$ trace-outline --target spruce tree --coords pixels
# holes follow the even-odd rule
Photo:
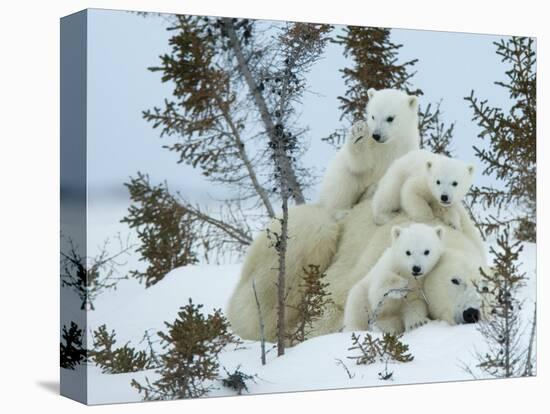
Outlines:
[[[146,174],[139,173],[127,183],[133,203],[124,220],[137,230],[142,246],[139,251],[150,266],[146,272],[133,272],[134,276],[150,285],[157,282],[174,266],[189,264],[202,255],[206,261],[222,261],[245,252],[257,227],[275,218],[276,202],[301,204],[305,201],[304,190],[312,181],[309,172],[299,165],[305,146],[303,137],[308,127],[301,125],[298,112],[306,85],[306,74],[322,54],[330,32],[331,26],[300,23],[280,23],[266,31],[266,24],[255,20],[198,16],[175,16],[171,21],[170,51],[160,57],[160,62],[149,70],[162,73],[162,81],[173,85],[172,96],[161,105],[144,111],[143,116],[167,143],[163,146],[176,154],[179,162],[195,167],[211,182],[231,189],[230,196],[222,200],[216,211],[191,202],[186,197],[169,192],[167,183],[159,186],[149,182]],[[164,246],[156,246],[155,241],[160,233],[173,235],[174,242]],[[172,246],[177,240],[186,250],[178,258]],[[153,194],[161,194],[162,205],[155,205]]]
[[[327,306],[333,302],[327,289],[329,284],[323,281],[327,274],[320,272],[319,266],[315,265],[310,265],[303,269],[302,279],[298,287],[301,294],[301,300],[294,308],[297,312],[297,322],[294,330],[287,334],[287,339],[291,345],[305,341],[312,332],[314,322],[322,317]]]
[[[483,174],[492,177],[497,181],[497,185],[472,187],[470,204],[478,203],[491,212],[488,216],[479,219],[487,233],[492,233],[507,224],[514,224],[516,237],[524,241],[535,242],[536,238],[536,59],[535,42],[533,38],[519,37],[512,37],[495,42],[496,52],[505,66],[505,80],[494,83],[507,91],[511,104],[510,108],[506,109],[490,105],[488,101],[477,97],[473,91],[465,98],[473,112],[473,120],[480,128],[479,137],[484,144],[474,146],[475,153],[484,166]]]
[[[203,306],[194,304],[190,298],[188,304],[181,308],[175,321],[171,323],[165,322],[167,331],[158,332],[165,350],[160,356],[161,365],[156,371],[161,377],[153,382],[146,378],[143,384],[134,379],[131,385],[144,395],[144,400],[167,400],[183,398],[194,398],[206,395],[214,386],[212,382],[218,378],[219,368],[218,355],[227,345],[238,341],[229,331],[229,324],[219,309],[205,316],[202,311]]]
[[[338,97],[342,113],[341,117],[350,117],[352,121],[363,120],[368,100],[368,88],[382,89],[389,88],[404,90],[412,94],[422,93],[418,90],[411,90],[412,86],[410,81],[414,74],[409,71],[418,60],[416,59],[399,64],[398,52],[403,45],[393,43],[390,38],[391,34],[391,29],[354,26],[345,26],[343,35],[338,35],[334,41],[344,47],[344,56],[352,58],[353,62],[352,66],[341,69],[347,89],[345,95]]]
[[[272,90],[276,121],[274,126],[275,136],[270,140],[268,145],[271,159],[274,166],[274,176],[277,182],[274,191],[280,195],[282,214],[277,219],[280,224],[280,232],[268,233],[273,242],[273,246],[278,256],[277,299],[277,352],[279,356],[284,354],[287,331],[286,322],[286,256],[288,237],[288,215],[289,201],[293,196],[293,189],[291,172],[285,166],[285,159],[295,160],[299,152],[298,134],[293,126],[292,120],[295,115],[295,103],[301,101],[306,84],[305,75],[320,58],[328,41],[328,34],[331,30],[330,26],[301,23],[293,23],[287,25],[281,32],[277,40],[281,48],[274,68],[269,71],[267,78],[276,81],[271,85]]]
[[[399,58],[399,51],[404,45],[394,43],[391,39],[391,29],[353,26],[346,26],[343,30],[343,34],[337,35],[334,42],[343,46],[343,52],[345,57],[351,58],[352,64],[348,67],[341,69],[345,81],[346,89],[344,96],[337,97],[340,102],[341,117],[352,123],[364,119],[368,100],[368,89],[398,89],[413,95],[423,95],[422,90],[413,86],[412,80],[415,74],[413,69],[418,59],[401,62]],[[446,124],[443,119],[441,107],[441,101],[433,105],[429,103],[424,107],[419,107],[419,119],[420,147],[436,153],[451,155],[454,124]],[[338,148],[346,141],[346,129],[339,128],[323,140]]]
[[[178,267],[198,262],[196,250],[199,240],[194,237],[197,231],[197,219],[191,207],[177,201],[175,197],[171,195],[166,185],[152,185],[147,175],[138,172],[138,175],[126,184],[133,204],[129,207],[127,216],[123,218],[120,222],[127,223],[129,227],[135,229],[141,242],[136,251],[140,256],[139,260],[149,264],[145,270],[133,270],[129,273],[139,281],[145,283],[145,287],[149,287],[157,283],[171,270]]]
[[[477,366],[482,372],[496,378],[501,378],[532,375],[534,354],[533,352],[536,320],[534,319],[530,328],[530,341],[524,342],[524,334],[527,329],[522,320],[522,311],[524,307],[524,301],[518,299],[519,290],[524,287],[526,279],[524,273],[520,272],[518,260],[523,248],[520,240],[512,241],[509,227],[500,233],[497,239],[497,248],[491,247],[491,253],[494,257],[493,266],[489,272],[481,269],[482,279],[477,287],[484,300],[484,311],[487,315],[476,325],[486,342],[488,349],[484,352],[475,352],[478,361]],[[472,368],[466,369],[475,376]]]

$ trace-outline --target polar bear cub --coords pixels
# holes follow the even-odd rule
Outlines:
[[[417,98],[400,91],[391,89],[377,90],[370,88],[368,92],[369,100],[366,110],[367,121],[359,121],[352,126],[350,134],[343,146],[337,153],[328,167],[322,182],[319,199],[320,205],[332,211],[347,210],[354,206],[361,198],[365,194],[372,196],[378,182],[392,162],[408,152],[419,148],[418,115],[418,105]]]
[[[416,150],[406,154],[394,162],[380,181],[372,202],[373,213],[376,224],[381,225],[389,221],[397,210],[402,209],[412,220],[422,222],[432,220],[434,215],[438,216],[447,224],[459,230],[461,229],[461,218],[464,214],[459,210],[464,208],[461,203],[471,185],[474,171],[474,166],[459,160],[436,154],[423,150]]]
[[[350,290],[345,306],[344,319],[344,330],[368,330],[372,324],[384,332],[391,333],[399,333],[425,324],[428,320],[428,307],[422,290],[423,276],[429,273],[438,262],[443,250],[443,227],[432,227],[424,224],[416,223],[404,228],[397,226],[392,227],[392,244],[385,251],[369,273]]]

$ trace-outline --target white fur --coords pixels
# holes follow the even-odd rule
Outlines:
[[[387,222],[397,210],[402,209],[413,220],[423,222],[434,218],[434,214],[439,217],[447,224],[461,230],[462,201],[470,187],[472,182],[474,167],[459,160],[435,154],[425,150],[416,150],[406,154],[393,163],[382,178],[373,197],[373,210],[375,222],[380,225]]]
[[[233,329],[242,339],[260,339],[259,317],[252,284],[254,279],[265,325],[265,338],[269,341],[276,341],[277,302],[276,284],[278,272],[278,256],[266,230],[258,234],[249,248],[241,272],[241,277],[230,299],[226,312]],[[287,303],[296,305],[300,299],[298,286],[303,275],[303,269],[311,264],[320,266],[321,272],[327,268],[335,252],[339,235],[340,227],[331,216],[327,210],[315,205],[301,205],[289,209],[288,240],[286,259],[286,271],[287,277],[285,283],[288,290]],[[292,326],[296,320],[296,310],[290,306],[286,308],[286,326]],[[280,220],[274,219],[268,227],[271,232],[280,232]]]
[[[369,102],[367,106],[367,121],[360,121],[352,126],[351,132],[344,145],[337,153],[328,167],[321,185],[319,204],[332,211],[345,210],[350,208],[358,202],[364,194],[371,196],[374,192],[376,185],[391,163],[396,159],[412,150],[418,149],[419,144],[418,121],[418,105],[416,97],[410,96],[401,91],[389,89],[377,91],[370,89],[369,94]],[[380,137],[378,142],[373,137],[373,133]],[[387,122],[388,117],[393,117],[393,122]]]
[[[368,274],[391,243],[391,228],[396,225],[405,226],[412,222],[406,214],[398,214],[389,222],[381,226],[374,224],[370,202],[366,200],[355,206],[342,223],[343,228],[337,252],[327,270],[324,281],[328,283],[334,305],[326,311],[324,316],[316,322],[313,328],[316,335],[320,335],[338,331],[344,327],[343,313],[350,290]],[[459,323],[448,318],[450,313],[457,314],[461,306],[467,305],[470,300],[465,300],[463,296],[471,296],[471,289],[464,291],[462,295],[453,296],[440,295],[449,301],[440,301],[437,287],[430,288],[443,278],[448,277],[447,271],[451,269],[459,274],[464,272],[463,277],[468,280],[479,277],[478,267],[485,267],[485,257],[479,237],[464,231],[459,231],[443,224],[438,218],[425,223],[433,226],[443,225],[444,229],[443,238],[444,252],[437,264],[424,279],[424,291],[428,300],[428,310],[431,318],[446,320],[450,323]],[[347,309],[348,316],[354,311],[358,315],[355,320],[365,317],[365,305],[358,301],[356,309]],[[450,251],[456,251],[456,254],[446,254]],[[466,215],[465,220],[470,221]]]
[[[474,260],[463,251],[459,249],[446,249],[443,254],[437,266],[424,278],[424,292],[429,302],[430,316],[435,319],[443,320],[452,325],[467,323],[463,314],[470,309],[476,309],[485,317],[481,296],[476,285],[480,285],[482,281],[479,269],[480,265],[485,263]],[[484,271],[490,272],[485,266]]]
[[[290,289],[287,299],[287,326],[290,332],[296,324],[296,314],[293,308],[299,303],[300,297],[296,288],[303,274],[302,268],[309,264],[317,264],[326,275],[324,281],[329,283],[327,289],[334,304],[326,307],[323,317],[316,321],[313,328],[312,336],[336,332],[342,329],[345,304],[349,293],[353,286],[367,275],[387,248],[391,245],[391,228],[396,225],[403,226],[411,224],[411,219],[401,213],[384,226],[377,226],[373,220],[370,200],[365,200],[356,205],[341,223],[336,223],[331,214],[323,207],[304,205],[289,209],[289,224],[291,236],[287,256],[287,285]],[[274,341],[276,337],[276,295],[277,255],[263,231],[257,237],[250,248],[241,272],[241,278],[231,298],[227,311],[228,318],[236,334],[247,339],[260,339],[258,313],[252,288],[252,280],[255,279],[264,320],[267,341]],[[446,251],[456,250],[456,255],[444,253],[434,268],[424,279],[424,290],[428,299],[430,318],[446,320],[450,323],[459,323],[455,316],[473,303],[471,289],[465,289],[462,294],[453,295],[444,288],[449,286],[443,281],[455,272],[466,280],[476,279],[476,269],[485,264],[483,246],[476,231],[467,214],[464,218],[470,231],[460,231],[444,226],[443,243]],[[425,223],[434,226],[443,224],[438,219]],[[269,226],[276,231],[278,226],[276,221]],[[363,313],[365,308],[361,306],[356,312]]]
[[[443,230],[440,226],[435,228],[422,224],[413,224],[405,228],[396,226],[392,230],[392,244],[386,250],[367,275],[362,279],[351,289],[347,299],[344,316],[344,325],[346,330],[366,330],[372,324],[385,332],[398,333],[415,328],[424,324],[428,321],[428,307],[422,293],[424,275],[429,274],[440,258],[443,248],[442,238]]]

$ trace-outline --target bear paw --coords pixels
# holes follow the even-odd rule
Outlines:
[[[366,122],[364,121],[359,121],[352,125],[350,137],[352,143],[355,144],[363,142],[367,142],[366,141],[369,135],[368,130],[368,126]]]
[[[456,230],[460,231],[462,230],[461,221],[459,214],[454,210],[454,209],[451,208],[444,210],[441,217],[444,223],[449,226]]]
[[[391,317],[389,318],[381,318],[374,322],[374,326],[376,330],[393,335],[398,335],[403,333],[403,325],[401,321],[398,317]]]
[[[406,331],[409,331],[420,327],[426,324],[430,321],[428,318],[424,317],[409,321],[406,326]]]
[[[386,293],[385,291],[384,296],[392,299],[400,299],[405,298],[410,291],[409,284],[407,280],[401,277],[397,276],[391,279],[387,286]]]
[[[462,231],[462,227],[459,219],[457,220],[450,218],[448,218],[444,220],[445,224],[449,225],[451,227],[456,230],[461,231]]]

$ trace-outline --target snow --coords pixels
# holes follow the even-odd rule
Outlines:
[[[260,359],[260,343],[246,340],[236,351],[234,346],[229,346],[220,355],[220,365],[230,372],[238,367],[244,373],[256,376],[248,384],[249,394],[330,389],[468,380],[474,379],[463,367],[475,365],[474,351],[483,351],[485,344],[474,325],[450,326],[440,321],[435,321],[405,334],[403,338],[414,358],[413,362],[388,364],[388,371],[393,372],[392,380],[380,381],[378,373],[384,371],[384,364],[358,365],[347,357],[355,354],[347,349],[352,346],[350,333],[337,333],[311,339],[287,350],[285,356],[277,357],[273,344],[267,344],[267,364],[262,367]],[[145,332],[155,333],[165,329],[165,323],[174,321],[180,307],[186,305],[190,297],[195,303],[204,305],[203,312],[208,313],[217,308],[224,308],[238,279],[241,263],[212,265],[203,264],[175,269],[158,283],[147,289],[135,279],[122,280],[116,289],[102,293],[94,302],[95,310],[88,312],[88,343],[91,343],[90,333],[104,323],[109,330],[116,330],[117,347],[129,343],[139,349],[145,348],[145,343],[141,343]],[[158,376],[153,370],[124,374],[103,374],[99,368],[90,363],[88,367],[88,404],[100,404],[142,401],[142,396],[130,384],[133,378],[143,383],[146,377],[153,381]],[[113,237],[118,233],[136,243],[135,234],[119,221],[125,214],[129,201],[97,199],[92,198],[88,218],[88,243],[92,257],[101,248],[106,237]],[[522,315],[526,324],[531,320],[536,294],[536,244],[525,243],[520,257],[521,269],[529,279],[519,298],[526,300]],[[223,396],[236,395],[235,391],[223,387],[220,381],[216,381],[209,396]],[[144,268],[136,254],[132,254],[121,272]],[[352,375],[351,379],[337,360],[342,360]],[[487,240],[487,254],[490,246],[495,244],[495,238]],[[65,312],[63,319],[68,322],[71,316]],[[78,298],[73,298],[75,304],[80,305]],[[72,371],[68,374],[79,374]]]
[[[347,349],[351,347],[350,333],[336,333],[312,339],[288,349],[283,357],[277,357],[273,344],[267,344],[267,364],[262,366],[260,360],[260,346],[258,342],[246,341],[237,349],[231,344],[220,355],[220,365],[230,372],[237,369],[256,378],[247,385],[251,394],[374,386],[466,380],[474,379],[463,367],[475,365],[474,351],[482,351],[485,343],[474,325],[450,326],[440,321],[433,322],[405,334],[403,338],[414,358],[413,362],[388,364],[388,371],[393,372],[392,379],[387,381],[380,380],[378,374],[384,370],[384,364],[358,365],[348,357],[355,354]],[[105,323],[109,329],[115,329],[120,346],[129,341],[133,346],[144,347],[140,342],[146,329],[156,332],[165,328],[164,321],[173,321],[179,308],[187,303],[189,297],[204,305],[203,311],[207,313],[216,308],[224,308],[238,279],[240,264],[224,265],[198,265],[175,269],[157,284],[147,289],[134,280],[122,280],[117,290],[101,294],[95,304],[96,310],[89,313],[88,328],[92,330]],[[88,366],[88,396],[90,404],[140,401],[143,397],[129,384],[133,378],[141,382],[147,377],[153,381],[157,376],[154,370],[124,374],[103,374],[96,366]],[[536,294],[535,268],[536,264],[536,245],[526,244],[520,259],[523,264],[521,269],[527,273],[529,281],[521,293],[526,302],[523,313],[526,321],[530,319]],[[220,381],[216,381],[209,396],[222,396],[235,395],[235,391],[223,387]],[[342,360],[354,378],[349,378],[347,372],[336,360]]]

